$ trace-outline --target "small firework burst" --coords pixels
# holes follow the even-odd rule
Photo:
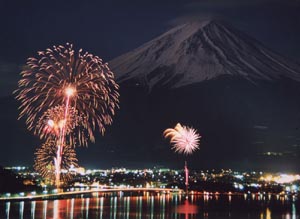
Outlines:
[[[55,179],[55,167],[54,160],[56,156],[57,150],[56,141],[53,139],[49,138],[41,147],[36,150],[35,155],[34,168],[44,179],[54,183]],[[71,167],[78,167],[76,155],[74,148],[68,145],[64,145],[62,151],[61,174],[61,180],[63,183],[67,183],[70,179],[71,180],[73,175],[68,171]]]
[[[65,113],[65,105],[60,105],[55,107],[51,108],[44,112],[37,122],[37,123],[34,129],[34,134],[38,135],[41,139],[45,139],[51,137],[59,137],[60,133],[64,127],[66,139],[68,144],[74,146],[78,143],[80,145],[87,145],[87,138],[84,131],[83,132],[83,127],[86,121],[82,113],[81,116],[78,111],[73,107],[69,107],[67,116]]]
[[[186,154],[186,155],[191,154],[196,150],[199,149],[199,145],[201,136],[199,135],[195,129],[185,126],[183,126],[179,123],[174,127],[176,128],[169,128],[164,131],[163,134],[165,138],[170,138],[170,142],[172,145],[172,149],[176,152]]]

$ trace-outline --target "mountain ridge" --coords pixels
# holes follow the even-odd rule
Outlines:
[[[243,77],[248,80],[253,81],[258,80],[274,80],[282,77],[286,77],[300,82],[300,65],[288,60],[265,47],[261,43],[227,24],[220,21],[212,20],[207,20],[202,22],[192,22],[183,24],[175,27],[161,35],[137,48],[114,59],[109,62],[111,68],[120,83],[131,81],[135,86],[145,86],[151,89],[156,86],[162,86],[176,88],[199,82],[216,78],[221,75],[234,75]]]

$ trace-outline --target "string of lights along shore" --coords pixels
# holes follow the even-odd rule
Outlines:
[[[28,58],[26,65],[21,73],[21,78],[18,84],[18,88],[14,93],[16,97],[21,103],[19,108],[20,112],[19,118],[25,118],[28,129],[31,130],[45,142],[37,151],[35,165],[42,175],[47,176],[44,169],[38,168],[45,162],[41,159],[51,160],[47,166],[55,169],[55,186],[61,187],[61,177],[60,177],[62,165],[66,168],[74,164],[77,160],[70,148],[78,146],[87,146],[89,141],[94,142],[95,140],[94,132],[97,130],[103,135],[105,131],[105,126],[111,125],[115,112],[119,107],[119,86],[115,81],[113,72],[110,70],[107,63],[103,63],[102,59],[80,49],[75,51],[72,44],[67,43],[64,45],[54,46],[43,51],[38,51],[38,57],[34,57]],[[51,147],[56,153],[48,153],[45,148],[47,146]],[[72,155],[72,159],[65,157],[70,155],[70,151]]]

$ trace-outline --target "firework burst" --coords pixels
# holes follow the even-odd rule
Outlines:
[[[34,129],[34,133],[42,139],[46,139],[50,137],[55,137],[59,138],[59,135],[63,127],[65,130],[65,136],[68,144],[75,146],[78,142],[82,144],[87,144],[87,138],[82,128],[86,122],[85,117],[81,114],[73,107],[69,107],[68,112],[65,118],[65,106],[61,105],[51,108],[44,112],[37,122],[37,123]]]
[[[102,62],[102,59],[86,52],[84,54],[81,49],[76,53],[73,49],[72,44],[67,43],[66,46],[53,46],[53,48],[38,52],[38,58],[28,58],[26,67],[21,73],[22,78],[20,79],[18,84],[19,88],[15,91],[16,97],[21,103],[20,108],[20,117],[26,117],[26,123],[29,130],[32,130],[39,120],[48,109],[65,104],[68,111],[68,107],[74,107],[80,114],[84,118],[82,126],[87,133],[86,136],[93,142],[95,141],[94,132],[97,128],[103,135],[105,130],[105,125],[112,124],[112,117],[118,107],[119,99],[118,86],[114,80],[114,76],[107,64]],[[80,141],[80,144],[86,145],[86,141]]]
[[[49,138],[41,147],[36,150],[35,155],[36,157],[34,163],[34,168],[44,179],[48,180],[53,183],[54,183],[56,175],[55,172],[56,171],[55,166],[55,162],[54,162],[56,155],[57,150],[56,141],[53,139]],[[78,167],[76,155],[74,148],[68,145],[64,145],[63,150],[62,148],[61,173],[62,171],[61,178],[61,182],[65,183],[72,179],[73,175],[69,172],[66,170],[68,170],[72,167]]]
[[[178,122],[175,128],[169,128],[164,131],[163,134],[165,138],[170,138],[170,141],[172,145],[172,149],[176,152],[186,154],[186,155],[191,154],[196,150],[199,149],[199,145],[201,136],[197,133],[195,129],[187,127],[188,126],[183,126],[179,123]]]

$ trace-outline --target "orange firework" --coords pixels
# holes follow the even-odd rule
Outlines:
[[[49,138],[41,147],[37,149],[35,153],[36,157],[34,163],[34,168],[44,179],[54,183],[56,175],[55,161],[57,150],[56,141],[53,139]],[[70,179],[71,180],[74,175],[70,173],[69,169],[72,167],[78,167],[76,155],[74,148],[68,145],[64,145],[62,152],[61,167],[60,171],[62,172],[60,179],[63,183],[67,183]]]
[[[59,138],[59,136],[63,128],[65,129],[65,135],[67,143],[68,143],[74,146],[79,142],[79,144],[87,144],[87,138],[84,131],[84,125],[86,122],[84,116],[79,114],[78,110],[73,107],[69,107],[68,112],[65,119],[65,106],[61,105],[49,109],[45,112],[43,114],[39,119],[34,129],[34,133],[42,139],[46,139],[50,137],[55,137]]]
[[[51,134],[55,136],[57,148],[55,162],[56,184],[59,188],[60,182],[60,172],[63,152],[63,148],[69,138],[69,144],[74,142],[75,137],[70,134],[74,128],[80,125],[81,131],[75,132],[80,145],[87,145],[86,135],[90,141],[95,142],[94,132],[97,128],[103,135],[105,130],[105,125],[110,125],[114,114],[119,102],[119,95],[118,91],[119,87],[115,82],[113,73],[110,70],[107,63],[103,64],[102,60],[97,56],[87,53],[83,53],[81,49],[77,52],[74,51],[72,44],[67,43],[66,46],[53,46],[53,48],[38,52],[39,58],[28,58],[25,70],[21,72],[22,79],[18,83],[19,89],[15,91],[16,97],[21,103],[20,110],[20,117],[26,117],[26,123],[30,131],[35,127],[35,132],[42,138]],[[45,126],[44,130],[47,134],[41,132],[41,126]],[[48,118],[47,127],[43,121]],[[57,115],[54,115],[57,109]]]
[[[66,46],[55,46],[51,49],[49,48],[44,51],[40,51],[37,58],[28,58],[26,67],[21,73],[22,78],[20,79],[18,84],[19,88],[15,91],[16,97],[21,103],[20,110],[20,117],[26,117],[26,123],[29,130],[32,130],[41,116],[49,109],[61,105],[65,105],[66,115],[69,107],[73,107],[85,118],[83,126],[90,140],[95,142],[94,130],[98,129],[103,135],[105,130],[105,125],[112,124],[112,118],[118,105],[119,94],[118,91],[119,87],[114,80],[114,76],[107,64],[102,62],[102,59],[86,52],[84,54],[81,49],[76,53],[73,49],[72,44],[67,43]]]

